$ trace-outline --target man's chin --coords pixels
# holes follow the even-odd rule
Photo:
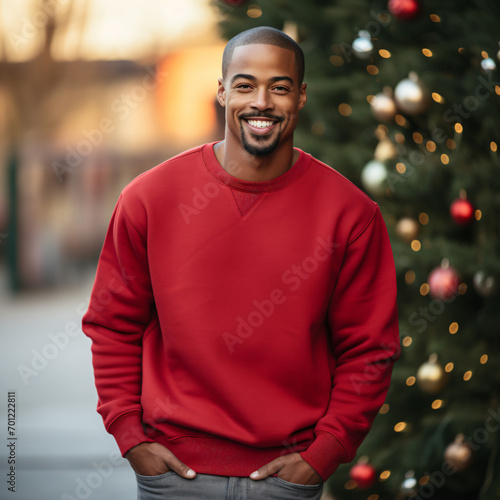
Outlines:
[[[278,146],[279,142],[279,137],[273,140],[267,137],[259,136],[257,140],[253,139],[250,143],[242,132],[242,143],[245,150],[250,154],[254,156],[264,156],[270,154],[275,151]]]

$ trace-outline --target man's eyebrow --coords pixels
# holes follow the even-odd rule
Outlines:
[[[234,81],[241,78],[241,79],[245,79],[255,81],[256,79],[256,77],[252,75],[248,74],[237,74],[233,76],[231,80],[231,84],[235,82]]]
[[[231,85],[236,80],[240,78],[250,80],[252,81],[256,81],[256,77],[254,75],[246,74],[237,74],[233,76],[231,80]],[[287,81],[292,85],[294,84],[293,80],[291,77],[287,76],[274,76],[276,77],[269,78],[269,80],[268,81],[272,83],[285,80],[286,81]]]

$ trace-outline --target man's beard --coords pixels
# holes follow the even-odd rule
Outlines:
[[[278,146],[281,134],[278,134],[274,140],[270,144],[266,145],[262,145],[261,147],[250,144],[246,136],[243,127],[241,130],[241,137],[243,146],[246,151],[250,154],[256,156],[262,156],[267,155],[273,152]],[[258,142],[263,142],[267,140],[269,136],[252,136]]]

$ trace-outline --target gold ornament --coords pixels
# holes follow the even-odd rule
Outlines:
[[[465,442],[465,437],[463,434],[459,434],[452,443],[447,446],[444,453],[444,459],[454,466],[459,473],[467,469],[470,465],[473,459],[473,452],[469,444]]]
[[[382,162],[396,158],[397,154],[397,150],[396,147],[392,141],[386,137],[379,142],[375,150],[374,155],[375,160]]]
[[[396,227],[396,232],[399,237],[404,241],[410,242],[417,238],[419,231],[420,227],[418,222],[414,219],[408,217],[404,217],[397,222]]]
[[[376,94],[372,99],[370,104],[371,104],[372,111],[376,119],[379,121],[388,123],[393,121],[395,116],[397,112],[396,104],[393,98],[392,91],[391,87],[385,87],[383,93]]]
[[[427,362],[423,363],[419,368],[417,372],[417,382],[420,388],[425,392],[429,394],[434,394],[440,392],[446,386],[448,379],[448,375],[437,361],[437,356],[434,352],[429,358]]]

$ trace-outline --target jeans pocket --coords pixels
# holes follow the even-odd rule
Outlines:
[[[276,476],[272,476],[272,477],[275,481],[281,485],[290,489],[299,489],[305,491],[316,491],[322,488],[323,487],[323,483],[316,484],[310,485],[305,485],[297,483],[293,483]]]
[[[141,475],[137,473],[135,473],[137,480],[138,481],[151,483],[149,482],[165,479],[169,477],[170,476],[176,475],[176,472],[171,470],[159,475],[147,476]]]

